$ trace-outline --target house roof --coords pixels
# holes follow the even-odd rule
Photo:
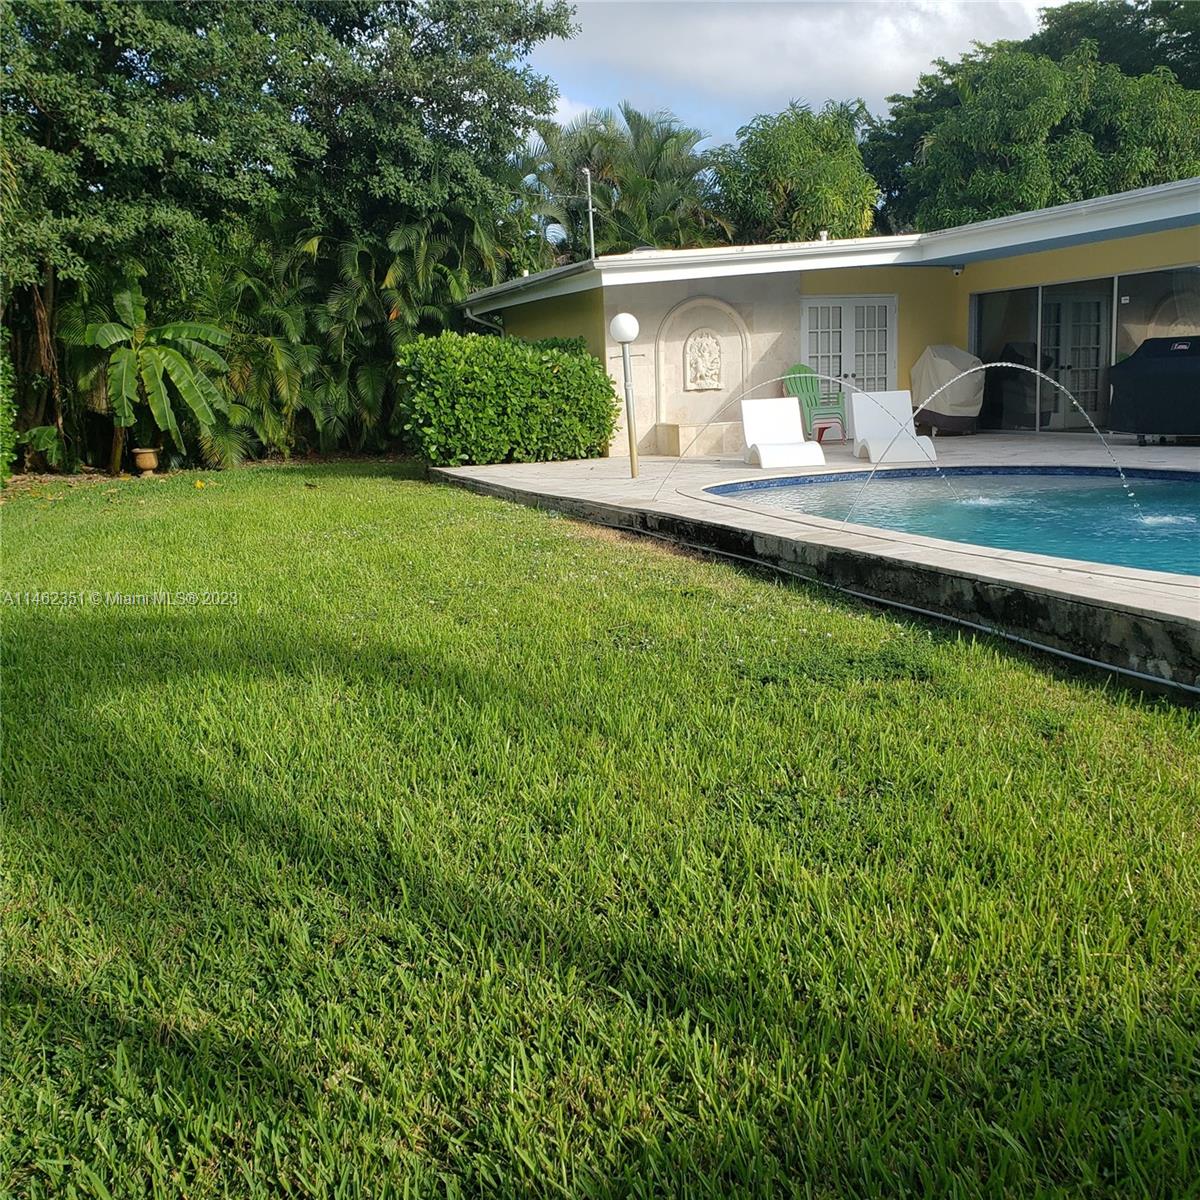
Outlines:
[[[1200,177],[926,233],[794,243],[779,243],[680,250],[640,250],[571,264],[514,280],[473,293],[461,305],[479,313],[593,289],[647,283],[864,266],[950,266],[1200,224]]]

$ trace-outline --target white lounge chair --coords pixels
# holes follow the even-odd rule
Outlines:
[[[865,458],[872,463],[887,462],[932,462],[937,459],[932,439],[917,435],[913,425],[911,393],[907,390],[866,393],[854,392],[851,397],[852,420],[854,437],[853,451],[856,458]]]
[[[798,400],[793,396],[744,400],[740,403],[746,447],[745,462],[762,467],[776,467],[825,464],[823,449],[817,442],[806,440]]]

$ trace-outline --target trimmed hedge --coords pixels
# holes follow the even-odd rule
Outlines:
[[[542,349],[552,349],[561,350],[571,353],[585,354],[590,352],[586,338],[580,337],[551,337],[532,340],[530,344]]]
[[[394,424],[407,446],[435,466],[540,461],[596,457],[604,452],[615,429],[617,404],[613,385],[602,363],[589,354],[543,346],[513,338],[447,332],[435,337],[422,337],[401,347],[398,358],[398,391]]]

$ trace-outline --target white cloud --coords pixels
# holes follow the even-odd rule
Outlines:
[[[573,41],[540,47],[533,60],[571,96],[586,94],[607,106],[627,97],[641,107],[673,109],[684,120],[707,127],[719,140],[731,137],[735,128],[758,112],[778,110],[793,98],[818,105],[827,99],[863,98],[874,112],[883,111],[885,95],[910,89],[935,58],[960,56],[973,42],[1026,37],[1037,25],[1037,10],[1049,0],[1002,0],[950,3],[939,0],[858,0],[852,3],[745,0],[627,3],[584,1],[576,12],[581,31]]]
[[[561,93],[557,100],[553,119],[560,124],[565,124],[587,112],[593,106],[583,102],[577,101]]]

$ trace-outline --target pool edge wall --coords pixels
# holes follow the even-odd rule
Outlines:
[[[953,621],[996,628],[1006,634],[1159,682],[1172,689],[1200,690],[1200,621],[1135,611],[1115,603],[1014,582],[1006,582],[964,570],[824,544],[818,541],[747,529],[720,522],[566,496],[544,494],[434,468],[432,478],[478,493],[560,513],[619,530],[658,537],[686,547],[756,563],[850,592],[864,599],[902,605]]]

